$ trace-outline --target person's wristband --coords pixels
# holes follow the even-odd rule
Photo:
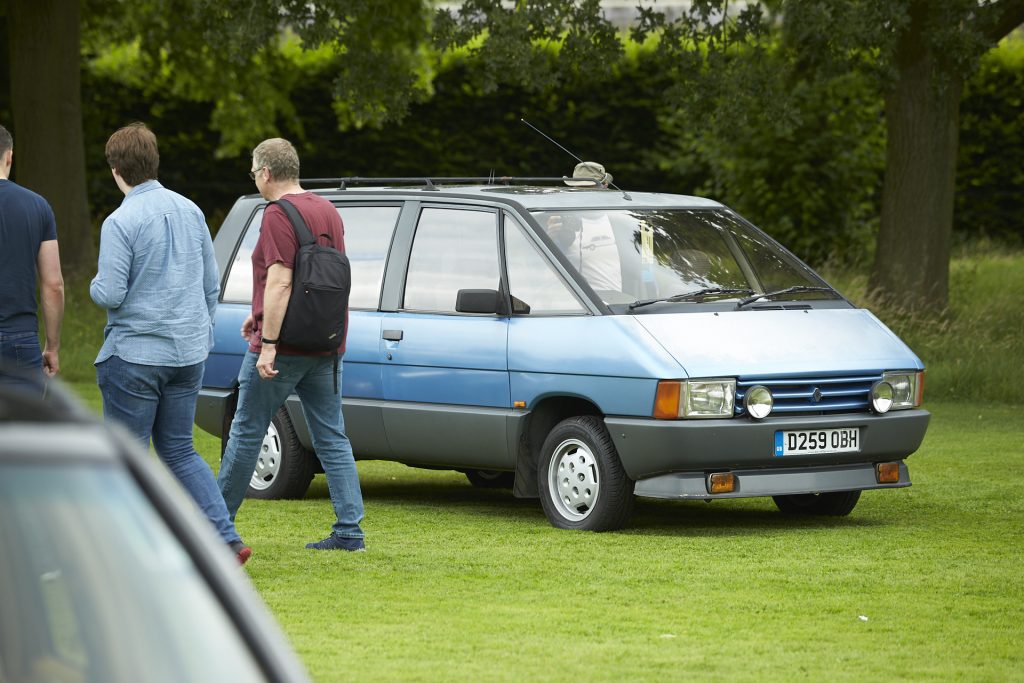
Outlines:
[[[261,344],[270,344],[275,345],[277,344],[279,340],[277,339],[269,339],[265,337],[261,337]]]

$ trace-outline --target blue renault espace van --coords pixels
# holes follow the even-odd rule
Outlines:
[[[376,180],[371,188],[357,179],[337,179],[319,193],[334,203],[343,220],[353,283],[343,378],[344,418],[356,457],[463,471],[475,486],[510,487],[516,496],[539,498],[548,519],[556,527],[597,531],[627,525],[635,497],[705,500],[769,495],[784,513],[848,515],[864,490],[910,486],[905,459],[920,447],[930,417],[922,405],[924,365],[874,314],[853,304],[781,245],[724,205],[697,197],[564,185],[561,179],[420,179]],[[196,421],[205,431],[226,438],[233,413],[238,371],[247,345],[238,332],[251,307],[251,256],[267,202],[254,194],[237,201],[214,240],[223,279],[214,348],[208,361]],[[303,496],[318,467],[299,399],[293,396],[270,424],[248,494],[266,498]]]

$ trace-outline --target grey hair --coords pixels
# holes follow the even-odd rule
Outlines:
[[[254,150],[252,154],[255,167],[260,168],[267,167],[273,180],[278,181],[287,181],[298,180],[300,167],[298,154],[294,146],[289,141],[282,138],[273,138],[262,141]]]
[[[0,154],[4,154],[8,151],[13,149],[13,139],[9,131],[2,125],[0,125]]]

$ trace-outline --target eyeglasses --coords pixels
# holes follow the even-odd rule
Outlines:
[[[258,173],[267,167],[260,167],[260,168],[253,170],[249,171],[249,176],[251,180],[255,181],[256,175]]]

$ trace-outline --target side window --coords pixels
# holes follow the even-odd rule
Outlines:
[[[250,303],[252,299],[252,270],[251,259],[252,253],[259,236],[264,210],[262,206],[257,211],[246,230],[241,243],[231,264],[227,279],[222,294],[222,300],[226,302],[239,303]]]
[[[531,314],[579,314],[585,312],[582,306],[544,256],[526,235],[521,224],[505,213],[505,241],[507,269],[511,293],[514,298],[514,309],[518,312],[527,310]]]
[[[345,228],[345,247],[351,266],[352,287],[350,297],[350,308],[365,308],[377,310],[387,256],[400,212],[400,206],[338,206]]]
[[[426,208],[421,213],[412,248],[405,288],[403,308],[408,310],[454,312],[459,289],[499,289],[500,278],[497,243],[497,213],[483,211],[440,208]]]
[[[338,206],[344,224],[346,252],[351,262],[352,288],[349,307],[377,309],[386,259],[400,211],[399,206]],[[232,262],[224,289],[223,298],[224,302],[251,303],[253,287],[251,257],[260,232],[264,210],[262,206],[254,216],[248,227]]]

